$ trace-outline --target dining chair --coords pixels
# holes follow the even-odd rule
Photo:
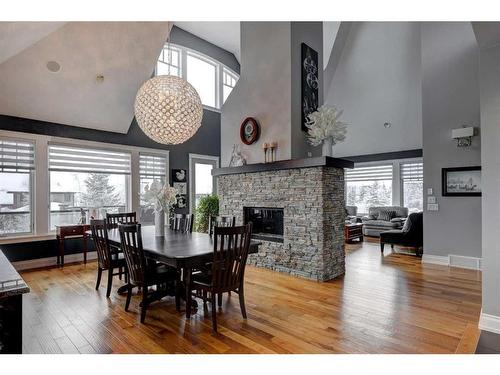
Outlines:
[[[187,285],[188,291],[187,295],[191,295],[193,290],[201,290],[203,293],[203,301],[205,306],[209,292],[212,311],[212,327],[214,332],[217,332],[216,302],[215,297],[219,295],[218,302],[218,306],[222,307],[222,294],[234,291],[239,295],[240,308],[243,318],[247,319],[244,297],[244,275],[251,237],[252,229],[252,222],[246,225],[235,227],[214,227],[214,245],[213,258],[210,271],[202,271],[192,275],[190,283]],[[189,303],[186,306],[186,317],[189,318],[191,309]]]
[[[138,287],[142,289],[142,298],[140,322],[144,323],[147,309],[155,294],[155,291],[150,291],[148,287],[155,286],[158,288],[162,286],[166,288],[169,284],[175,284],[178,279],[176,270],[170,267],[154,262],[148,262],[144,254],[142,242],[141,225],[137,223],[131,224],[123,224],[118,224],[122,248],[125,258],[128,271],[128,276],[127,295],[125,307],[125,311],[128,311],[131,299],[133,287]],[[179,289],[174,285],[175,290]]]
[[[193,229],[193,214],[175,214],[173,219],[172,228],[175,231],[185,233],[192,233]]]
[[[137,222],[136,217],[136,212],[128,212],[124,213],[113,213],[115,214],[106,213],[106,222],[109,228],[117,228],[119,223],[135,223]]]
[[[117,256],[112,256],[112,254],[108,239],[106,222],[103,218],[102,220],[91,220],[90,224],[91,228],[92,236],[98,257],[98,270],[96,285],[96,290],[100,289],[99,288],[103,270],[108,270],[107,291],[105,296],[109,299],[112,287],[113,276],[122,276],[125,272],[125,278],[127,281],[126,268],[126,262],[123,254],[114,254]],[[118,269],[117,273],[114,272]]]
[[[235,226],[236,218],[235,216],[210,216],[209,219],[209,235],[212,236],[215,227],[233,227]]]

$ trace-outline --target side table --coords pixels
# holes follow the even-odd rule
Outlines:
[[[57,264],[64,267],[64,259],[65,249],[64,242],[66,238],[83,238],[83,248],[84,264],[86,264],[87,258],[87,236],[86,232],[91,228],[88,224],[78,224],[76,225],[68,225],[56,226],[56,237],[58,244],[59,249],[57,257]]]
[[[363,223],[353,223],[349,224],[345,224],[344,234],[346,243],[351,243],[356,239],[360,240],[359,241],[359,242],[363,242]]]

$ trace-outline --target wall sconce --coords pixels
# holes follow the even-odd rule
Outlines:
[[[475,134],[475,128],[473,127],[461,127],[463,128],[452,129],[452,139],[456,139],[457,141],[457,147],[467,147],[471,146],[472,140],[472,138]]]

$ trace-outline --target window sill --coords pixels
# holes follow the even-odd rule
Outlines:
[[[55,239],[56,237],[54,233],[47,233],[49,234],[37,235],[33,234],[14,236],[4,237],[0,237],[0,245],[4,244],[13,244],[18,243],[31,242],[49,240]]]

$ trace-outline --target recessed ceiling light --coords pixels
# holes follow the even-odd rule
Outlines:
[[[61,66],[58,62],[54,61],[48,61],[46,65],[47,68],[50,72],[55,73],[59,72],[61,68]]]
[[[392,124],[388,122],[386,122],[382,125],[385,126],[383,127],[387,129],[391,127]]]

